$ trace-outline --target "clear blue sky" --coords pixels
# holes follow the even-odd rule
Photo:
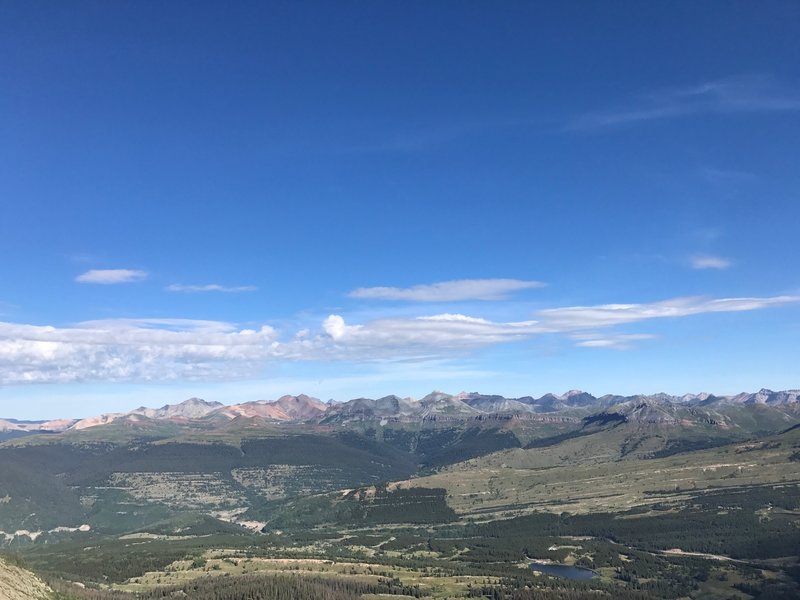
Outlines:
[[[395,394],[419,396],[433,388],[519,395],[582,388],[593,393],[688,392],[800,387],[800,336],[800,5],[796,2],[230,2],[3,2],[0,15],[0,417],[76,416],[179,401],[190,395],[230,402],[304,392],[326,399]]]

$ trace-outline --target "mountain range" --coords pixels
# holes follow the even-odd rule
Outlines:
[[[285,395],[273,401],[261,400],[229,405],[193,397],[177,404],[155,408],[141,407],[126,413],[108,413],[81,419],[62,419],[43,421],[26,421],[0,418],[0,430],[7,437],[37,433],[56,433],[82,430],[118,422],[134,424],[155,421],[163,421],[179,424],[206,423],[210,425],[226,423],[235,420],[252,420],[276,423],[304,423],[327,425],[374,421],[410,422],[423,421],[461,421],[491,419],[532,419],[545,421],[559,417],[579,419],[591,414],[611,411],[631,419],[649,422],[671,422],[679,420],[676,411],[683,408],[709,415],[707,419],[714,419],[715,409],[740,406],[764,406],[786,410],[794,414],[800,410],[800,390],[775,391],[763,388],[757,392],[722,397],[707,393],[676,396],[665,394],[623,396],[610,394],[597,397],[579,390],[571,390],[563,394],[548,393],[538,398],[527,396],[515,398],[471,392],[452,395],[437,390],[418,400],[391,395],[376,399],[358,398],[344,402],[324,401],[302,394],[297,396]]]

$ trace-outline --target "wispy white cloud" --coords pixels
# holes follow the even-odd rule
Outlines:
[[[434,123],[407,123],[400,129],[385,131],[382,124],[376,123],[370,129],[370,137],[358,143],[336,146],[338,151],[348,153],[412,153],[423,152],[457,142],[463,139],[482,136],[488,134],[503,134],[509,132],[518,132],[522,129],[546,123],[546,119],[539,117],[514,117],[504,116],[497,118],[476,118],[466,121],[443,123],[439,120]]]
[[[800,296],[778,296],[772,297],[712,299],[700,297],[688,297],[671,299],[658,302],[641,304],[615,304],[568,307],[542,310],[537,313],[543,328],[553,332],[608,327],[659,318],[676,318],[709,313],[749,311],[800,302]]]
[[[251,292],[258,290],[256,286],[249,285],[239,286],[225,286],[218,284],[190,285],[182,284],[171,284],[164,289],[171,292],[194,293],[211,292],[234,293]]]
[[[721,114],[796,111],[800,110],[800,91],[783,87],[770,78],[761,76],[741,76],[715,80],[688,87],[666,89],[641,96],[629,105],[615,109],[585,113],[572,120],[566,127],[571,130],[592,130],[613,128],[642,122],[682,117],[699,114]]]
[[[474,347],[522,339],[541,331],[540,327],[533,321],[503,323],[457,314],[443,314],[413,318],[380,319],[363,324],[349,325],[341,315],[331,315],[323,322],[323,330],[331,340],[341,348],[343,345],[353,349],[371,348],[371,350],[388,349],[394,352],[405,350],[415,351],[421,349],[430,352],[439,349],[453,349]]]
[[[377,287],[359,288],[349,293],[349,297],[364,299],[397,300],[424,302],[441,302],[471,300],[500,300],[506,298],[512,293],[520,290],[543,287],[544,283],[536,281],[497,278],[499,279],[467,279],[447,281],[424,285],[419,285],[407,288],[389,287]]]
[[[64,255],[68,260],[74,263],[84,264],[89,263],[94,263],[103,262],[105,259],[93,254],[87,253],[72,253]]]
[[[82,329],[86,329],[106,331],[137,330],[195,333],[228,333],[237,329],[234,325],[225,321],[179,318],[117,318],[113,319],[103,319],[84,321],[76,326]]]
[[[576,341],[576,345],[581,347],[592,348],[610,349],[625,350],[633,348],[635,342],[645,340],[650,340],[656,337],[651,334],[620,334],[606,333],[602,334],[598,333],[589,333],[587,334],[575,334],[569,337]]]
[[[222,321],[183,319],[117,319],[88,321],[68,327],[41,326],[0,322],[0,384],[139,381],[152,382],[229,380],[260,375],[267,364],[291,361],[338,361],[375,362],[428,361],[462,356],[471,350],[492,345],[523,341],[542,334],[562,335],[583,347],[620,349],[653,337],[645,333],[616,333],[613,327],[657,318],[677,318],[709,313],[749,311],[800,302],[800,295],[753,298],[677,298],[654,303],[564,307],[537,311],[535,320],[502,322],[456,313],[448,313],[417,317],[385,318],[350,324],[342,315],[329,315],[315,331],[307,330],[282,335],[270,326],[248,329]]]
[[[722,169],[714,167],[703,167],[699,169],[699,173],[702,179],[711,184],[717,186],[738,186],[756,181],[759,178],[753,173],[748,171],[728,169]]]
[[[690,266],[694,269],[702,270],[711,269],[723,270],[731,267],[733,263],[728,259],[722,257],[709,255],[696,255],[690,258]]]
[[[75,281],[82,283],[103,284],[117,284],[142,281],[148,277],[148,273],[142,270],[122,269],[94,269],[85,272],[75,278]]]
[[[413,127],[401,132],[385,134],[380,138],[360,144],[343,147],[344,152],[357,153],[386,153],[391,152],[410,153],[423,151],[450,143],[463,137],[477,134],[487,128],[488,123],[461,123],[442,126],[431,126],[423,128]]]

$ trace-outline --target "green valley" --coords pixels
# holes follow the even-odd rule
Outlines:
[[[310,417],[275,418],[235,415],[180,417],[122,417],[92,427],[19,437],[0,445],[0,524],[8,558],[40,575],[50,598],[74,599],[161,598],[377,598],[382,597],[527,599],[550,598],[790,598],[800,592],[800,429],[796,403],[695,402],[666,398],[593,399],[547,412],[521,409],[512,402],[438,395],[420,417],[416,403],[360,399],[352,405],[333,405]],[[528,564],[573,566],[592,576],[575,580],[541,572]]]

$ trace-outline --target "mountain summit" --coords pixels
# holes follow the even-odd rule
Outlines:
[[[165,405],[158,409],[154,409],[143,407],[138,408],[127,414],[140,415],[155,419],[164,419],[181,418],[194,419],[201,418],[214,411],[224,406],[221,402],[208,402],[199,398],[193,397],[175,405]]]

